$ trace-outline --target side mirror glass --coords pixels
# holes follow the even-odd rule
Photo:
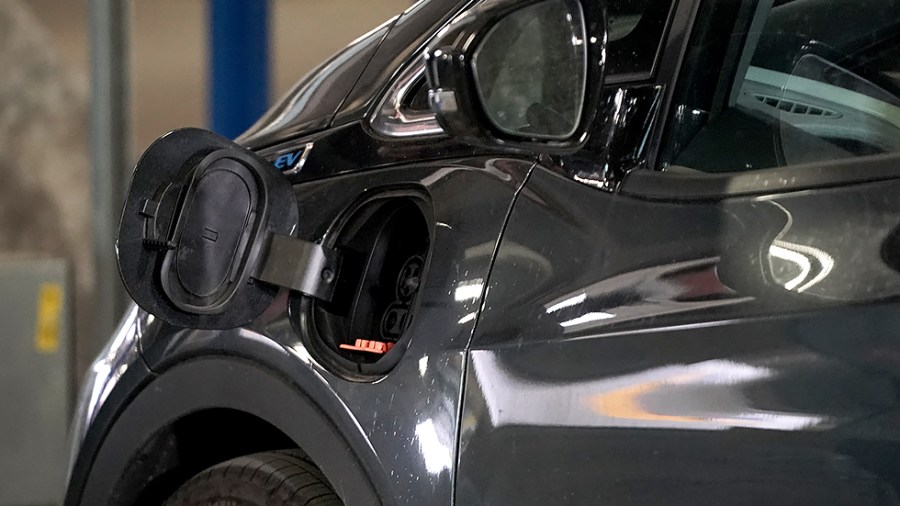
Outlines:
[[[490,29],[474,53],[473,64],[476,91],[488,120],[501,132],[512,135],[524,135],[536,138],[565,140],[575,132],[581,117],[585,96],[587,63],[586,34],[583,12],[579,3],[562,0],[546,0],[513,12],[500,20]]]
[[[602,2],[574,0],[484,0],[451,22],[435,39],[425,53],[426,71],[429,83],[429,101],[441,125],[448,134],[476,144],[549,151],[571,151],[584,145],[598,105],[605,61],[606,17]]]

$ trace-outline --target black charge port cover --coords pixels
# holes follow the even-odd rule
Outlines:
[[[269,162],[230,140],[205,130],[192,128],[173,131],[154,142],[143,155],[135,167],[118,232],[117,255],[120,274],[127,290],[137,304],[150,313],[174,325],[199,329],[224,329],[249,323],[269,306],[277,293],[278,287],[254,281],[251,277],[262,257],[266,241],[273,234],[293,236],[298,220],[297,201],[290,184]]]

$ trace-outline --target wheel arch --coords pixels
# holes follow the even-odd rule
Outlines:
[[[249,359],[230,356],[194,357],[173,365],[149,381],[105,423],[105,427],[95,427],[91,430],[106,430],[94,449],[83,448],[79,460],[91,458],[90,462],[78,464],[83,468],[79,484],[75,474],[69,486],[66,504],[134,504],[162,498],[182,481],[208,466],[241,454],[276,449],[284,445],[302,450],[323,473],[339,496],[348,504],[381,504],[376,484],[372,478],[373,470],[380,468],[377,457],[349,415],[344,419],[333,409],[324,409],[293,379],[269,369]]]

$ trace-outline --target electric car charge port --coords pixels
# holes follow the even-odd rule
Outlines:
[[[417,298],[426,269],[431,232],[424,201],[420,198],[394,197],[371,200],[354,211],[337,231],[335,245],[344,255],[341,275],[332,300],[328,302],[305,299],[300,310],[306,328],[301,332],[309,341],[309,348],[324,363],[350,376],[376,377],[387,373],[399,360],[406,348],[406,331],[415,317]]]

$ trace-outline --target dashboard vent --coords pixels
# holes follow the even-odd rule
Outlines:
[[[816,116],[828,118],[839,118],[841,114],[832,110],[807,104],[797,101],[760,94],[753,95],[756,100],[766,105],[784,112],[810,116]]]

